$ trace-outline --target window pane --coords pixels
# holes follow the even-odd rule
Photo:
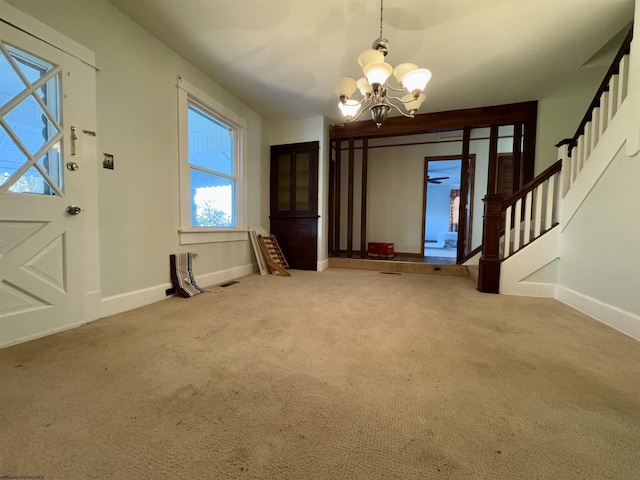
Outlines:
[[[25,85],[8,61],[6,57],[0,52],[0,77],[2,80],[0,83],[0,107],[3,106],[13,98],[25,89]]]
[[[26,156],[17,146],[2,127],[0,127],[0,184],[4,184],[9,178],[12,175],[28,160]]]
[[[15,193],[28,193],[45,195],[43,194],[50,194],[50,190],[47,183],[39,172],[35,167],[31,167],[28,171],[23,174],[8,190]]]
[[[229,127],[222,124],[195,107],[191,105],[188,112],[188,127],[189,133],[188,137],[189,163],[217,173],[233,176],[233,143],[232,132]]]
[[[203,172],[196,169],[191,169],[191,209],[192,227],[236,227],[235,206],[236,184],[234,180]]]
[[[63,177],[62,166],[62,160],[60,154],[60,142],[58,142],[42,156],[38,163],[48,175],[49,181],[53,182],[57,187],[62,188]]]
[[[31,166],[19,180],[14,176],[9,191],[21,193],[56,194],[55,188],[51,189],[49,183],[61,189],[63,178],[59,140],[62,134],[58,126],[60,122],[60,74],[51,70],[57,67],[45,61],[11,46],[5,45],[17,67],[31,84],[35,83],[45,76],[49,76],[45,83],[34,93],[25,97],[9,111],[5,113],[3,119],[6,123],[0,130],[0,183],[6,183],[19,169]],[[25,90],[25,86],[11,63],[0,53],[0,105],[5,105]],[[39,160],[39,165],[46,174],[44,178],[33,165]],[[21,150],[11,136],[16,137],[26,150]],[[39,159],[34,156],[41,151],[45,152]]]
[[[310,160],[309,153],[299,153],[296,157],[296,205],[295,207],[297,211],[305,211],[309,210],[309,186],[310,164]]]
[[[6,115],[5,119],[11,128],[19,138],[32,155],[38,152],[50,138],[54,137],[60,132],[57,128],[50,120],[33,96],[29,96]]]
[[[291,195],[290,182],[290,170],[291,157],[288,155],[280,155],[278,162],[278,183],[277,187],[278,191],[277,193],[278,197],[278,211],[287,211],[291,209],[290,202]]]

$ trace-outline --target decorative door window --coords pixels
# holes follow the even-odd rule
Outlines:
[[[60,124],[60,78],[61,68],[28,53],[6,44],[0,43],[0,190],[5,191],[46,195],[62,195],[63,177],[61,166],[61,149],[62,130]]]

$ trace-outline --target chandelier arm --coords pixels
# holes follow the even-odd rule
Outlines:
[[[405,89],[401,87],[402,88],[398,88],[394,87],[387,83],[386,86],[389,90],[395,91],[397,92],[401,92],[405,91]]]
[[[393,103],[389,102],[387,102],[387,104],[396,109],[399,113],[408,118],[414,118],[414,115],[412,114],[407,114],[401,110],[398,106]],[[388,98],[392,98],[394,97],[390,97]]]
[[[410,98],[412,99],[405,101],[401,99],[403,98],[391,96],[387,96],[387,98],[399,101],[400,102],[403,104],[406,104],[415,101],[415,98]]]
[[[348,121],[348,123],[355,121],[361,116],[362,112],[369,108],[369,107],[372,102],[371,103],[371,98],[367,99],[364,99],[360,101],[361,107],[355,117]]]

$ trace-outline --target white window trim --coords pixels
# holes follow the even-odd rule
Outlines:
[[[177,85],[178,89],[178,132],[179,166],[180,226],[179,230],[180,244],[189,244],[240,241],[248,241],[247,215],[246,194],[247,196],[246,179],[247,123],[243,118],[212,98],[204,92],[179,76]],[[236,148],[238,157],[236,177],[236,228],[191,227],[190,172],[188,158],[188,108],[190,101],[197,103],[212,110],[221,120],[234,126],[237,130],[238,136]]]

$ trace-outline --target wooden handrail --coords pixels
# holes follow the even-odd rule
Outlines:
[[[632,25],[619,50],[592,101],[574,136],[571,140],[569,148],[569,156],[571,156],[571,151],[577,144],[579,138],[584,132],[586,124],[592,120],[593,110],[600,106],[600,100],[604,92],[608,90],[610,81],[612,76],[619,73],[619,66],[623,56],[630,53],[630,47],[633,37],[633,25]]]
[[[555,174],[561,171],[562,167],[562,160],[559,160],[549,167],[535,178],[528,182],[519,190],[503,200],[502,199],[501,208],[503,210],[513,205],[519,200],[523,198],[531,191],[543,183]]]

